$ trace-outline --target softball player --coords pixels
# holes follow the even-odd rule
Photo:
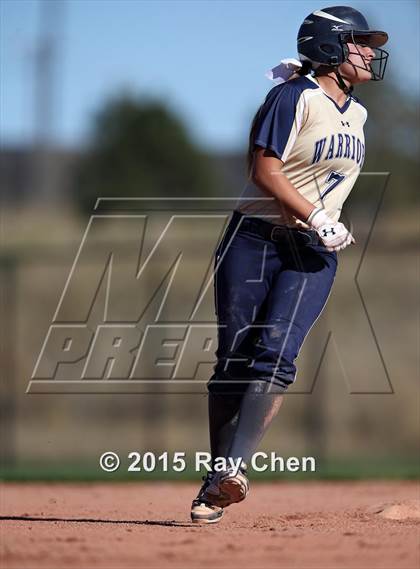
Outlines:
[[[281,405],[284,393],[295,380],[296,370],[294,362],[306,336],[321,312],[329,296],[337,268],[337,252],[354,242],[352,235],[339,220],[341,209],[357,178],[364,161],[365,149],[363,128],[368,112],[352,93],[353,85],[383,78],[388,55],[381,47],[388,39],[386,32],[370,30],[367,21],[361,13],[349,7],[339,6],[315,11],[305,19],[298,32],[297,44],[301,66],[295,75],[272,88],[256,114],[251,127],[248,157],[249,182],[236,206],[215,255],[215,300],[218,329],[217,363],[208,384],[210,441],[213,466],[192,504],[191,519],[198,523],[218,523],[226,507],[245,498],[249,490],[247,464]],[[219,472],[216,466],[218,456],[236,460],[238,468],[229,467]]]

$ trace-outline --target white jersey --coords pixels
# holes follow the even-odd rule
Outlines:
[[[357,179],[364,161],[365,147],[363,127],[367,117],[367,112],[363,105],[353,96],[349,96],[341,108],[323,91],[314,78],[309,75],[288,81],[271,89],[261,109],[256,128],[255,144],[273,151],[284,164],[282,171],[301,195],[317,207],[324,207],[331,218],[337,221],[340,217],[342,206]],[[273,223],[291,226],[308,227],[304,220],[300,220],[285,210],[274,196],[255,185],[249,180],[235,208],[246,214],[265,218]]]

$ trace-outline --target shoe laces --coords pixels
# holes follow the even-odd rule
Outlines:
[[[202,500],[202,496],[203,496],[207,488],[210,484],[214,475],[215,474],[211,471],[201,477],[203,483],[197,496],[196,500]]]

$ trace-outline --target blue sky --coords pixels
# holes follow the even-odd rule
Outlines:
[[[85,140],[93,113],[105,99],[125,89],[137,94],[160,97],[183,118],[193,138],[206,149],[235,150],[245,147],[250,121],[255,110],[272,84],[263,74],[283,58],[296,56],[296,32],[303,19],[312,11],[338,2],[327,3],[315,1],[215,0],[160,1],[132,0],[46,0],[51,3],[61,1],[63,21],[56,31],[58,38],[56,85],[56,110],[52,117],[55,140],[62,146],[76,146]],[[39,0],[2,0],[0,9],[1,131],[2,144],[24,144],[32,139],[34,131],[34,52],[39,30]],[[387,47],[391,53],[386,79],[401,83],[401,88],[419,94],[419,3],[413,0],[351,2],[352,6],[365,14],[371,27],[388,31],[390,38]],[[363,96],[363,86],[359,92]]]

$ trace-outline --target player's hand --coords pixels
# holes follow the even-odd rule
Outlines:
[[[338,251],[343,249],[352,243],[355,243],[355,240],[351,234],[343,224],[330,218],[326,213],[324,209],[316,208],[311,213],[306,222],[313,227],[317,232],[328,251]]]

